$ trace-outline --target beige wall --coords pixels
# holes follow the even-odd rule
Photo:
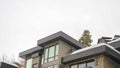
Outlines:
[[[117,63],[111,59],[105,56],[104,59],[104,68],[120,68],[120,64]]]

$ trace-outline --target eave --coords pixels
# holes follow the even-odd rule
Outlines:
[[[23,60],[26,56],[31,54],[37,52],[41,53],[43,48],[39,46],[35,46],[37,47],[34,47],[30,49],[24,51],[20,53],[19,52],[19,57],[23,58]]]
[[[64,64],[73,62],[78,61],[89,58],[99,55],[103,55],[107,56],[113,60],[119,63],[120,63],[120,54],[112,49],[108,47],[103,45],[104,46],[102,46],[88,50],[78,53],[74,54],[64,57],[63,56],[62,63],[64,63]]]
[[[60,31],[56,33],[46,37],[37,41],[38,46],[41,46],[42,47],[50,43],[55,41],[62,40],[68,44],[76,48],[77,49],[83,48],[86,47],[86,46],[82,44],[73,38],[61,31]]]
[[[116,41],[115,41],[108,43],[108,44],[112,46],[116,49],[120,51],[120,40]]]

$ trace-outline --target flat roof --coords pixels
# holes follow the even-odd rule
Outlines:
[[[77,49],[83,48],[86,47],[86,46],[82,44],[73,38],[61,31],[58,32],[44,38],[37,41],[37,44],[38,46],[32,48],[27,50],[20,53],[19,55],[21,58],[25,58],[25,56],[33,53],[42,49],[43,47],[44,46],[45,46],[50,43],[58,40],[62,40],[72,46],[76,48]]]
[[[107,44],[102,44],[97,46],[96,44],[96,46],[92,46],[87,48],[86,46],[85,50],[83,47],[83,49],[79,49],[77,52],[73,52],[72,54],[65,57],[63,57],[62,62],[63,63],[68,63],[76,61],[81,60],[92,57],[99,55],[103,55],[107,56],[112,59],[119,63],[120,63],[120,52],[111,46]]]
[[[58,32],[51,35],[41,39],[37,41],[38,46],[42,46],[41,47],[46,45],[50,43],[58,40],[62,40],[72,46],[78,49],[86,47],[86,46],[82,44],[70,36],[61,31]]]
[[[118,50],[120,51],[120,38],[113,41],[107,43],[112,46]]]
[[[41,50],[43,48],[39,46],[35,46],[37,47],[34,47],[25,51],[24,51],[20,53],[19,52],[19,57],[24,58],[25,58],[25,56],[36,52]]]

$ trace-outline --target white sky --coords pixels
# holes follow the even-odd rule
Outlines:
[[[42,38],[59,31],[62,31],[66,33],[74,38],[78,40],[85,29],[89,29],[91,33],[93,41],[94,41],[93,44],[97,43],[97,39],[101,37],[102,36],[113,36],[116,34],[120,34],[120,0],[0,0],[0,57],[2,54],[6,54],[13,57],[13,55],[16,56],[18,56],[19,52],[26,50],[35,46],[36,46],[37,42],[37,40]]]

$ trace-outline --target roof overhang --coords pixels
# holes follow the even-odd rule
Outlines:
[[[24,58],[28,55],[38,52],[41,53],[43,48],[39,46],[35,46],[37,47],[34,47],[25,51],[24,51],[20,53],[19,52],[19,57]]]
[[[86,47],[86,46],[82,44],[68,35],[61,31],[60,31],[56,33],[46,37],[42,39],[38,40],[37,44],[42,47],[50,43],[55,41],[62,40],[68,44],[78,49]]]
[[[114,50],[107,46],[104,46],[104,45],[96,48],[94,48],[87,50],[83,51],[79,53],[74,54],[64,57],[63,56],[62,63],[64,63],[64,64],[76,61],[80,60],[79,61],[84,59],[93,57],[99,55],[103,55],[107,56],[112,59],[119,63],[120,63],[120,54]]]
[[[112,46],[116,49],[120,51],[120,40],[117,41],[108,43],[108,44]]]

